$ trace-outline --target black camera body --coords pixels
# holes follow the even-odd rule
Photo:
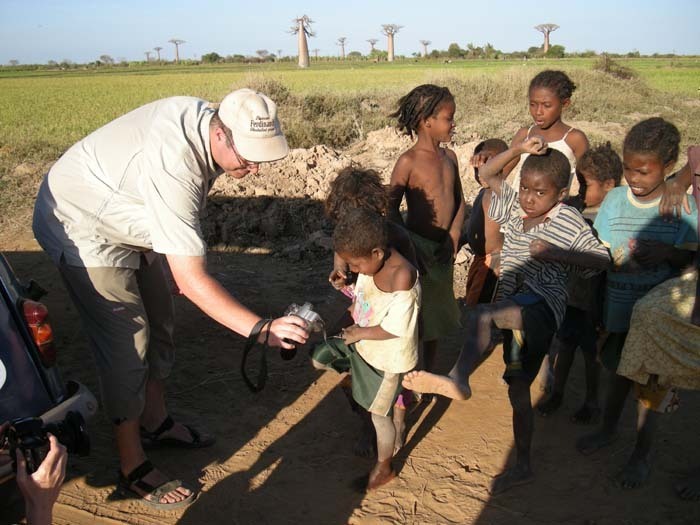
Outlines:
[[[12,421],[6,432],[5,440],[8,446],[13,463],[13,469],[16,473],[16,450],[20,450],[27,461],[27,471],[30,473],[35,471],[43,460],[49,443],[47,433],[53,434],[61,444],[65,445],[67,452],[85,456],[90,452],[90,443],[83,416],[79,412],[69,411],[64,421],[45,424],[41,418],[34,417],[20,418]]]

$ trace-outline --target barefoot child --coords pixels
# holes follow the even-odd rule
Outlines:
[[[326,215],[333,223],[337,223],[342,215],[353,209],[365,209],[374,211],[383,216],[387,215],[389,196],[388,189],[384,184],[376,171],[355,166],[343,168],[330,184],[329,190],[324,206]],[[362,417],[363,429],[353,451],[360,456],[369,456],[375,454],[374,445],[376,441],[370,415],[351,398],[351,377],[348,376],[342,387],[350,402],[353,410]],[[392,221],[387,221],[389,246],[394,248],[410,262],[413,266],[417,266],[415,250],[406,229]],[[333,269],[328,278],[333,287],[352,299],[355,277],[349,269],[347,262],[342,259],[335,251]],[[410,394],[401,393],[394,410],[395,425],[401,431],[397,433],[395,449],[399,450],[403,446],[406,406]],[[346,326],[354,323],[348,312],[329,333],[335,333]]]
[[[433,370],[438,338],[448,334],[459,327],[460,311],[453,291],[453,265],[465,216],[465,204],[459,177],[457,158],[453,151],[440,145],[451,141],[454,130],[455,101],[448,88],[428,84],[417,87],[400,99],[398,110],[392,115],[398,119],[398,128],[410,136],[417,135],[416,143],[399,157],[391,175],[390,192],[390,217],[407,228],[414,243],[418,257],[423,298],[422,318],[423,368]],[[406,199],[407,213],[404,222],[399,211],[404,195]]]
[[[646,293],[660,283],[678,274],[678,270],[688,265],[697,249],[696,210],[693,204],[691,214],[683,213],[680,220],[666,221],[659,213],[659,204],[665,188],[665,177],[670,174],[678,156],[680,136],[674,125],[658,117],[645,120],[633,126],[625,138],[623,146],[624,177],[629,186],[617,188],[611,191],[601,207],[595,222],[595,227],[601,239],[609,248],[613,258],[613,268],[608,270],[605,296],[604,323],[608,334],[600,355],[601,364],[611,373],[601,428],[595,433],[578,440],[577,447],[583,454],[589,454],[611,443],[616,436],[617,426],[628,394],[634,383],[626,377],[616,374],[629,328],[633,305]],[[637,440],[634,451],[617,479],[623,488],[634,488],[646,481],[650,471],[649,454],[654,432],[660,413],[669,412],[676,408],[677,400],[672,390],[659,388],[651,394],[650,389],[636,387],[638,402]]]
[[[653,384],[662,385],[661,392],[670,386],[692,390],[700,390],[700,282],[698,275],[700,268],[700,257],[696,256],[696,266],[694,272],[667,281],[656,287],[636,303],[630,321],[630,328],[621,357],[618,372],[641,385]],[[680,186],[685,189],[692,183],[696,210],[700,205],[700,146],[691,146],[688,150],[688,162],[676,177]],[[682,500],[700,501],[700,469],[697,465],[693,470],[675,483],[676,493]],[[700,214],[697,221],[700,232]],[[680,199],[677,204],[683,205]]]
[[[583,279],[574,274],[569,279],[569,298],[564,320],[554,339],[550,355],[556,356],[554,379],[551,395],[536,406],[539,412],[544,417],[556,411],[561,405],[569,372],[574,360],[576,348],[581,347],[585,365],[586,394],[584,404],[572,417],[573,422],[585,424],[592,423],[598,418],[600,411],[598,403],[599,364],[597,360],[597,344],[602,306],[601,288],[603,275],[597,275],[588,279]],[[587,222],[592,223],[603,200],[609,191],[620,185],[623,170],[621,160],[608,142],[607,143],[586,151],[579,161],[576,175],[579,180],[582,191],[579,195],[571,199],[572,205],[581,209]]]
[[[352,312],[355,324],[342,330],[340,338],[331,338],[314,349],[312,356],[314,367],[321,369],[333,369],[340,372],[352,371],[352,396],[358,404],[370,412],[377,436],[377,463],[369,474],[366,489],[371,490],[391,481],[396,475],[391,465],[397,431],[391,416],[394,404],[400,392],[402,375],[417,365],[418,315],[420,304],[420,287],[417,270],[396,250],[389,246],[386,220],[374,212],[360,208],[342,215],[333,235],[335,250],[357,275]]]
[[[543,137],[549,148],[562,152],[570,163],[570,177],[567,185],[568,189],[576,173],[577,161],[589,147],[588,139],[585,134],[562,121],[562,114],[569,106],[576,86],[564,72],[555,70],[546,70],[539,73],[531,80],[528,91],[529,111],[534,123],[528,127],[523,127],[514,135],[511,145],[519,145],[533,134]],[[506,176],[512,172],[509,183],[518,192],[522,165],[529,154],[525,153],[518,158],[512,160],[504,169]],[[544,376],[541,382],[541,389],[547,392],[551,390],[554,378],[553,362],[546,355],[543,367]]]
[[[502,225],[504,236],[498,292],[495,304],[481,304],[468,312],[465,329],[467,339],[456,363],[448,376],[439,376],[422,371],[408,373],[403,385],[419,392],[435,392],[454,399],[468,399],[471,395],[469,376],[493,348],[491,330],[493,326],[504,330],[504,359],[506,366],[504,377],[508,384],[508,394],[513,410],[513,426],[516,449],[516,465],[495,479],[490,490],[494,495],[511,487],[531,480],[530,449],[533,431],[533,413],[530,395],[530,386],[536,376],[553,337],[564,316],[567,295],[566,282],[569,271],[574,267],[586,277],[598,272],[584,268],[605,268],[609,261],[608,253],[578,211],[561,203],[567,192],[570,165],[564,155],[556,150],[548,149],[540,137],[531,137],[522,144],[492,158],[480,170],[480,177],[494,191],[488,215]],[[515,192],[498,174],[508,162],[525,152],[530,154],[523,166],[519,193]]]
[[[472,204],[472,210],[468,223],[466,235],[467,241],[474,255],[468,271],[465,298],[466,305],[471,306],[481,303],[488,303],[492,302],[496,289],[500,264],[500,253],[503,242],[503,235],[500,230],[500,225],[488,217],[488,210],[490,206],[492,191],[479,179],[479,168],[492,157],[507,150],[509,146],[501,139],[488,139],[479,143],[474,150],[474,154],[470,160],[474,170],[475,180],[483,186]]]

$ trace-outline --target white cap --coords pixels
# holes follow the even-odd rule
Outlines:
[[[268,162],[278,160],[285,157],[288,153],[289,149],[277,116],[277,106],[270,98],[263,94],[247,88],[243,88],[235,91],[226,96],[221,103],[218,110],[221,121],[232,131],[235,147],[243,158],[252,162]]]

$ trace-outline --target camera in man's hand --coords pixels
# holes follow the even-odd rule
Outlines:
[[[306,302],[301,306],[294,303],[285,310],[285,315],[294,315],[304,319],[307,323],[307,329],[309,333],[314,332],[319,332],[323,330],[324,324],[320,315],[313,310],[313,304]],[[294,358],[297,352],[296,345],[294,348],[288,349],[280,348],[280,356],[285,360],[290,360]],[[284,341],[292,343],[286,340]]]
[[[65,446],[68,453],[73,453],[83,456],[88,455],[90,448],[90,444],[83,417],[79,412],[70,411],[63,422],[45,424],[40,418],[31,417],[17,419],[11,422],[6,432],[5,439],[10,451],[10,456],[13,460],[13,467],[16,472],[16,449],[20,450],[27,461],[27,470],[30,474],[35,471],[41,463],[49,444],[47,433],[53,434],[61,444]]]

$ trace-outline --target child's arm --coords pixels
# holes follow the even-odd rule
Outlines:
[[[333,269],[329,276],[329,281],[333,287],[337,290],[341,289],[346,285],[347,273],[347,263],[334,251],[333,264]]]
[[[523,127],[515,134],[511,142],[510,146],[514,147],[522,143],[527,138],[528,132],[528,127]],[[503,175],[506,179],[508,176],[517,165],[520,158],[514,158],[507,163],[503,169]]]
[[[692,180],[692,171],[689,163],[685,163],[687,164],[678,172],[666,180],[664,187],[664,191],[659,206],[659,213],[666,219],[681,218],[683,209],[687,213],[691,212],[687,191],[691,184]]]
[[[651,267],[666,262],[673,268],[680,269],[687,267],[693,261],[694,251],[677,248],[669,244],[658,241],[646,240],[632,240],[630,243],[630,257],[642,267]]]
[[[553,261],[557,261],[571,266],[575,266],[603,271],[607,270],[610,266],[610,258],[606,251],[585,251],[587,252],[569,250],[558,247],[542,239],[535,239],[530,244],[529,248],[531,256],[538,259]]]
[[[346,328],[341,332],[344,342],[349,345],[361,340],[378,340],[378,341],[391,339],[399,337],[386,331],[378,325],[376,326],[361,327],[355,324]]]
[[[447,154],[455,164],[455,174],[454,197],[456,202],[458,202],[458,206],[449,229],[448,234],[451,241],[451,249],[448,254],[448,260],[456,255],[459,248],[459,243],[466,214],[466,204],[459,175],[459,171],[457,158],[455,154],[452,150],[447,150]]]
[[[546,150],[546,143],[542,137],[536,136],[532,136],[521,143],[489,159],[479,170],[479,176],[482,183],[488,186],[499,198],[501,194],[501,186],[506,175],[500,175],[501,172],[508,163],[517,158],[523,153],[527,153],[537,155],[542,155]]]
[[[400,206],[404,196],[408,182],[411,170],[411,160],[404,154],[398,158],[391,175],[389,194],[389,201],[388,218],[393,221],[403,225],[403,220],[400,213]]]

